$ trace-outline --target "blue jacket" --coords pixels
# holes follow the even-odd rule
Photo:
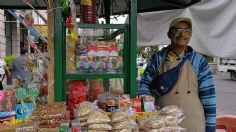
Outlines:
[[[215,88],[214,83],[210,69],[208,63],[205,58],[199,53],[195,51],[189,46],[187,48],[187,52],[184,54],[180,56],[179,60],[183,60],[183,57],[187,56],[187,58],[191,63],[195,73],[196,73],[198,81],[199,91],[199,97],[204,109],[205,116],[206,122],[206,132],[215,132],[216,120],[216,103]],[[161,61],[167,60],[168,62],[168,58],[164,57],[168,48],[169,47],[166,47],[152,56],[148,63],[143,76],[140,82],[140,86],[138,90],[138,94],[147,94],[152,95],[149,85],[152,81],[154,79],[155,75],[158,75],[160,71],[160,65]]]

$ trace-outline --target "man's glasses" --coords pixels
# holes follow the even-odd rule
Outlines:
[[[189,35],[193,32],[191,31],[193,30],[189,29],[175,28],[170,31],[174,32],[175,34],[179,34],[183,33]]]

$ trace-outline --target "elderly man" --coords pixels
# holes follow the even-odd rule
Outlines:
[[[186,116],[181,125],[182,127],[186,128],[188,132],[215,132],[216,118],[216,101],[214,84],[211,72],[208,64],[206,60],[202,55],[191,48],[188,44],[192,35],[192,21],[188,18],[181,17],[175,19],[170,23],[169,30],[167,34],[171,41],[171,44],[167,47],[158,52],[152,56],[145,70],[144,75],[141,80],[140,85],[138,92],[139,96],[151,95],[156,97],[156,104],[162,107],[170,105],[176,105],[183,109]]]

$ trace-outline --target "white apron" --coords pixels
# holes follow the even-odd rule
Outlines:
[[[156,98],[156,105],[162,107],[163,107],[171,105],[176,105],[184,110],[185,119],[183,121],[181,125],[181,127],[186,128],[188,132],[204,132],[205,130],[205,117],[203,107],[200,101],[198,94],[198,83],[195,72],[193,71],[191,63],[187,60],[186,60],[182,68],[182,72],[180,73],[179,78],[174,87],[170,92],[165,95],[161,97]],[[161,63],[160,71],[161,73],[166,71],[176,66],[179,62],[177,61],[166,61]]]

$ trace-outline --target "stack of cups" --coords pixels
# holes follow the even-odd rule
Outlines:
[[[82,23],[96,23],[96,0],[81,0],[80,9],[80,18]]]

